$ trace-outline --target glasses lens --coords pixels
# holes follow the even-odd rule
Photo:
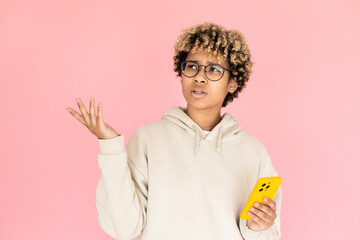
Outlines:
[[[211,80],[218,80],[222,77],[224,70],[218,65],[209,65],[208,67],[207,65],[206,72],[206,76]]]
[[[194,77],[198,70],[198,65],[196,63],[190,62],[183,62],[181,68],[182,72],[188,77]]]

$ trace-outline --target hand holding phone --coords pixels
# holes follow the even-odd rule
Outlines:
[[[277,176],[273,176],[275,177],[267,177],[259,178],[254,187],[249,197],[247,202],[244,207],[240,215],[240,218],[244,220],[248,220],[252,218],[247,214],[250,210],[251,205],[253,207],[255,202],[258,202],[266,205],[266,204],[263,200],[264,196],[270,199],[273,199],[282,181],[281,177]]]

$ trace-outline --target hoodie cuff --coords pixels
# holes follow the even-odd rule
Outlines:
[[[258,239],[261,233],[261,231],[255,231],[251,229],[246,226],[246,221],[248,220],[244,220],[240,218],[240,227],[241,233],[244,239],[247,240]]]
[[[107,139],[99,139],[98,137],[98,140],[100,148],[100,154],[116,154],[121,153],[125,151],[124,142],[124,136],[120,134],[118,136],[113,138]]]

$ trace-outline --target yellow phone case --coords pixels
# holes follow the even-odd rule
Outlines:
[[[255,202],[259,202],[266,205],[266,203],[264,203],[263,198],[266,197],[270,199],[273,199],[282,181],[281,177],[277,176],[273,176],[275,177],[267,177],[259,178],[254,187],[253,190],[250,195],[247,202],[244,207],[240,215],[240,218],[244,220],[248,220],[252,218],[247,214],[250,210],[251,205],[253,207]]]

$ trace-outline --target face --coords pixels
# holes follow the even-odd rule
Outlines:
[[[221,79],[217,81],[212,81],[207,78],[204,71],[205,66],[199,66],[199,72],[193,77],[188,77],[181,73],[182,92],[187,102],[187,107],[190,108],[214,111],[220,111],[223,102],[227,94],[235,91],[238,85],[234,79],[228,80],[230,79],[230,75],[229,71],[225,71]],[[207,50],[203,50],[198,52],[194,53],[189,52],[186,61],[191,61],[189,60],[198,61],[198,65],[207,65],[211,62],[219,65],[228,69],[229,69],[228,61],[219,63],[217,60],[216,56],[213,55],[211,60],[208,64],[208,57],[212,54],[206,51]],[[206,94],[198,95],[192,92],[195,88],[200,89]]]

